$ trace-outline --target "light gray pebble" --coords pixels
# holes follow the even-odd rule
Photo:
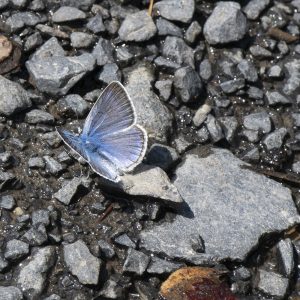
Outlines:
[[[291,104],[292,102],[289,98],[276,91],[271,91],[273,92],[267,91],[266,94],[266,98],[270,106],[280,104]]]
[[[0,300],[21,300],[23,299],[23,295],[20,289],[14,286],[0,286]]]
[[[183,36],[181,28],[177,26],[171,22],[166,20],[162,18],[158,18],[156,21],[156,26],[158,31],[158,35],[161,36],[174,36],[181,37]]]
[[[111,83],[113,81],[121,81],[122,75],[120,70],[117,64],[113,63],[109,63],[104,65],[102,70],[99,73],[97,77],[97,80],[107,84]]]
[[[166,80],[164,80],[156,81],[155,86],[155,88],[159,90],[159,94],[160,98],[164,101],[168,101],[171,95],[172,91],[173,81],[168,79]]]
[[[209,114],[205,122],[207,129],[214,144],[215,143],[219,141],[224,137],[222,129],[218,121],[218,120],[214,119],[216,118],[210,114]]]
[[[108,63],[112,63],[114,62],[113,53],[114,50],[112,45],[110,41],[102,38],[103,37],[100,37],[92,53],[96,60],[97,60],[97,64],[98,66],[102,66]]]
[[[77,48],[87,48],[91,46],[94,42],[94,40],[95,40],[93,36],[87,33],[81,32],[72,32],[70,36],[71,42],[72,47]]]
[[[99,14],[96,15],[90,19],[89,20],[86,26],[89,30],[96,34],[100,33],[105,31],[105,25],[104,27],[102,16]]]
[[[140,275],[144,274],[150,261],[150,260],[149,256],[148,256],[142,252],[136,250],[132,248],[129,248],[126,259],[123,266],[123,271],[126,272],[131,272]]]
[[[45,111],[38,109],[34,109],[32,110],[26,114],[25,121],[30,124],[53,124],[54,122],[54,117],[49,113]]]
[[[197,21],[193,21],[186,31],[184,35],[184,39],[189,43],[194,43],[202,31],[202,27],[200,25]]]
[[[269,133],[271,130],[272,122],[271,124],[271,119],[268,113],[264,111],[260,112],[254,113],[248,115],[244,117],[243,122],[244,127],[247,129],[256,131],[260,130],[264,133]]]
[[[63,171],[64,169],[63,165],[61,164],[56,160],[50,156],[48,155],[44,156],[43,157],[43,158],[46,164],[46,168],[49,173],[53,175],[57,175]]]
[[[269,151],[277,149],[280,149],[283,143],[284,139],[287,134],[287,129],[285,128],[280,128],[270,133],[266,136],[262,142],[263,144],[267,149]]]
[[[15,207],[16,203],[16,202],[13,196],[11,195],[3,195],[2,197],[1,195],[0,202],[0,208],[7,209],[7,210],[11,210]]]
[[[74,7],[62,6],[56,11],[55,11],[52,17],[52,21],[55,23],[60,23],[74,21],[82,20],[86,18],[86,14],[82,11]]]
[[[6,259],[11,260],[16,260],[21,258],[25,256],[29,253],[29,244],[26,243],[22,241],[15,239],[9,241],[8,242],[5,249],[4,256]]]
[[[237,66],[239,70],[247,81],[251,82],[255,82],[258,80],[258,76],[257,71],[254,65],[251,61],[244,59]]]
[[[57,105],[58,113],[64,116],[69,117],[81,118],[85,116],[89,109],[89,107],[87,103],[80,95],[74,94],[70,94],[58,100]]]

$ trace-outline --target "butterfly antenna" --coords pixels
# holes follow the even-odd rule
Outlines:
[[[148,11],[148,15],[151,16],[152,14],[153,7],[154,1],[155,0],[150,0]]]

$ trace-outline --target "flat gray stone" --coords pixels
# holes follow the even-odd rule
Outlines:
[[[124,41],[134,41],[139,42],[146,41],[153,37],[156,33],[157,29],[154,23],[152,18],[147,11],[141,11],[136,13],[128,15],[123,22],[118,32],[120,38]]]
[[[288,78],[283,88],[283,92],[287,95],[290,95],[294,93],[295,92],[299,92],[300,80],[300,61],[299,59],[295,59],[285,64],[285,68],[288,74]]]
[[[160,15],[166,19],[175,21],[179,21],[185,23],[189,23],[191,20],[193,16],[195,8],[195,5],[194,0],[180,0],[182,1],[174,0],[166,0],[155,3],[154,8],[158,10]]]
[[[270,106],[274,105],[283,104],[281,105],[290,104],[293,102],[289,98],[276,91],[267,91],[266,94],[266,96],[268,103]]]
[[[240,3],[230,1],[226,2],[220,1],[222,2],[218,2],[212,13],[204,24],[204,28],[203,32],[206,39],[208,43],[213,45],[227,43],[237,41],[243,38],[247,31],[247,20],[241,10]]]
[[[142,230],[140,247],[154,252],[163,253],[171,257],[183,258],[190,261],[198,262],[199,256],[205,255],[217,260],[229,259],[243,261],[251,251],[257,247],[258,242],[261,237],[274,232],[280,232],[300,222],[300,218],[291,196],[291,191],[278,183],[262,175],[256,173],[244,167],[247,164],[236,158],[229,150],[213,148],[211,153],[204,153],[202,158],[199,153],[187,154],[183,162],[176,170],[174,184],[187,204],[179,212],[172,223],[167,222],[150,229]],[[193,240],[197,235],[202,237],[205,249],[204,255],[193,250]],[[201,148],[193,150],[201,152]]]
[[[279,128],[273,132],[269,133],[264,139],[262,142],[265,146],[269,151],[272,150],[280,149],[283,144],[284,139],[287,134],[287,129],[285,128]]]
[[[1,288],[0,286],[0,300],[21,300],[23,299],[23,295],[19,288],[12,286],[5,286],[7,287],[2,286]]]
[[[277,245],[277,257],[279,265],[279,270],[282,275],[288,278],[290,278],[293,274],[295,270],[295,264],[294,249],[292,241],[289,239],[285,239],[280,241]]]
[[[29,245],[26,243],[22,241],[15,239],[9,241],[8,242],[5,249],[4,256],[6,259],[11,260],[15,260],[21,258],[25,256],[29,253]]]
[[[141,275],[145,272],[148,265],[150,261],[150,257],[143,253],[134,249],[130,248],[128,251],[126,259],[123,266],[123,271],[127,272],[136,273],[137,275]]]
[[[28,108],[32,105],[31,99],[31,95],[19,84],[11,81],[0,75],[0,115],[9,116],[13,114],[21,111]]]
[[[147,131],[149,139],[158,142],[167,142],[168,133],[172,130],[172,123],[173,117],[168,108],[161,103],[157,95],[153,91],[151,82],[154,82],[154,77],[153,70],[146,65],[139,65],[129,73],[127,82],[126,89],[132,100],[136,110],[137,118],[137,123],[142,125]]]
[[[139,199],[154,199],[165,202],[167,204],[175,205],[182,203],[182,199],[176,187],[171,183],[169,178],[165,172],[160,168],[141,164],[132,174],[126,174],[120,177],[120,183],[113,183],[104,181],[108,187],[112,187],[131,196],[139,197]]]
[[[52,21],[55,23],[59,23],[66,22],[82,20],[86,18],[86,14],[82,11],[74,7],[68,6],[62,6],[56,11],[55,11],[52,17]]]
[[[40,248],[33,254],[23,262],[18,274],[17,279],[17,285],[23,292],[27,299],[40,299],[40,296],[44,289],[46,284],[46,280],[49,271],[55,263],[56,257],[55,247],[51,246]]]
[[[175,262],[170,261],[153,256],[147,269],[147,272],[150,274],[166,274],[171,273],[180,268],[185,266],[183,263]]]
[[[244,12],[249,20],[256,20],[259,16],[262,11],[269,5],[270,1],[271,0],[252,0],[247,3],[247,4],[243,9]]]
[[[61,95],[65,95],[86,73],[93,70],[95,65],[95,59],[92,54],[85,53],[79,56],[69,57],[59,56],[55,56],[30,60],[26,62],[26,67],[30,75],[33,84],[39,91],[48,93],[55,96]]]
[[[51,114],[45,111],[38,109],[33,109],[26,114],[25,121],[30,124],[53,124],[55,119],[54,118]]]
[[[79,240],[74,243],[64,245],[63,251],[64,253],[64,260],[71,273],[78,278],[79,281],[83,284],[91,284],[96,285],[98,282],[101,264],[101,260],[93,256],[84,242]]]
[[[110,41],[102,38],[103,37],[100,37],[94,49],[93,50],[92,54],[95,58],[98,66],[103,66],[106,64],[110,63],[114,63],[113,53],[114,49]]]
[[[51,37],[53,38],[48,39],[42,46],[35,51],[31,58],[31,60],[37,59],[41,59],[54,56],[65,56],[65,52],[61,45],[59,43],[56,37]]]
[[[271,124],[271,119],[268,113],[264,111],[260,112],[254,113],[248,115],[244,117],[243,122],[244,127],[249,130],[257,131],[261,130],[264,133],[269,133],[271,130],[272,122]]]

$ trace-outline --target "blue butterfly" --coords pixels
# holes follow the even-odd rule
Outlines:
[[[63,140],[70,148],[74,150],[85,160],[89,163],[93,170],[101,176],[114,182],[118,182],[123,174],[134,169],[142,160],[145,154],[147,146],[147,134],[144,128],[136,123],[136,113],[132,102],[130,98],[122,84],[118,82],[111,82],[104,90],[94,105],[87,117],[81,134],[77,136],[66,130],[58,128],[56,129]]]

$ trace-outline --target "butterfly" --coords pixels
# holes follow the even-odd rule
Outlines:
[[[145,129],[136,123],[136,113],[132,102],[123,85],[119,82],[114,81],[107,86],[99,97],[86,118],[81,134],[78,136],[64,129],[57,128],[57,131],[65,143],[85,160],[86,160],[94,171],[101,176],[113,182],[118,182],[123,174],[132,170],[142,161],[146,151],[147,145],[147,134]]]

